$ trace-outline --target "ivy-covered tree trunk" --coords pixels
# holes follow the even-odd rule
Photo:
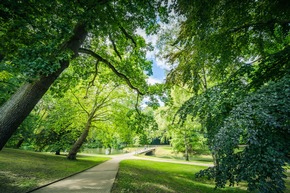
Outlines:
[[[26,117],[27,117],[34,107],[46,92],[53,83],[59,76],[69,65],[69,61],[61,61],[60,63],[61,65],[59,69],[53,73],[47,76],[42,76],[34,82],[30,83],[26,83],[19,88],[16,92],[0,109],[0,151],[9,139]],[[76,57],[78,50],[84,41],[87,34],[84,25],[77,25],[74,30],[74,34],[67,43],[62,49],[70,49],[75,53],[74,57]]]
[[[87,137],[88,136],[92,121],[93,115],[92,113],[89,118],[81,135],[78,139],[74,144],[69,152],[68,156],[66,157],[71,160],[75,160],[76,158],[76,156],[81,147],[85,141]]]

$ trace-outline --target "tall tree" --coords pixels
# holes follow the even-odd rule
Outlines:
[[[84,2],[80,1],[65,1],[67,0],[49,2],[45,1],[15,1],[10,0],[1,3],[1,42],[1,64],[11,64],[15,69],[15,71],[25,74],[27,78],[27,82],[22,85],[6,103],[1,106],[0,113],[0,150],[37,103],[63,71],[67,68],[74,59],[79,56],[84,57],[78,53],[81,51],[94,57],[98,61],[105,64],[118,76],[124,79],[130,87],[142,93],[135,85],[140,83],[144,77],[143,71],[150,70],[151,62],[145,62],[145,56],[146,46],[140,37],[136,35],[136,28],[145,28],[148,33],[155,33],[157,24],[157,12],[160,18],[166,15],[166,8],[167,4],[160,1],[119,1],[117,2],[108,0],[88,1]],[[120,59],[113,59],[110,56],[115,55]],[[111,48],[114,52],[107,52],[107,48]],[[132,56],[135,60],[126,60]]]
[[[172,147],[174,151],[184,153],[184,158],[185,156],[186,161],[189,161],[189,157],[191,153],[193,153],[194,147],[197,147],[197,142],[199,138],[200,128],[199,123],[195,120],[193,120],[188,116],[186,120],[184,120],[183,124],[178,124],[178,117],[176,117],[176,113],[181,106],[192,94],[185,89],[174,85],[171,89],[170,96],[171,101],[165,107],[160,107],[156,113],[155,117],[158,125],[159,132],[163,140],[169,140]]]
[[[72,95],[67,92],[62,94],[64,94],[62,98],[56,98],[52,93],[54,92],[50,91],[45,95],[37,105],[35,109],[39,109],[42,113],[42,118],[37,126],[35,126],[33,142],[31,145],[37,151],[55,151],[58,155],[62,151],[67,151],[78,137],[80,136],[83,125],[83,117],[79,112],[79,110],[76,105],[71,105],[74,104],[71,99]]]
[[[284,178],[286,178],[285,169],[286,163],[289,163],[289,101],[290,97],[289,92],[289,77],[285,77],[276,82],[270,82],[259,89],[257,92],[251,93],[239,104],[233,108],[223,125],[215,137],[213,146],[220,164],[216,166],[200,172],[198,176],[208,175],[210,177],[215,178],[217,187],[224,187],[228,180],[231,186],[244,180],[248,182],[249,190],[254,190],[259,189],[260,192],[281,192],[285,189]],[[246,146],[240,151],[239,147],[240,141]]]
[[[179,35],[174,45],[179,48],[175,53],[170,55],[170,60],[178,63],[178,66],[171,72],[169,78],[178,82],[186,83],[196,91],[199,91],[203,84],[203,75],[207,76],[208,80],[212,80],[217,83],[221,82],[237,71],[238,69],[247,65],[252,66],[259,72],[260,78],[256,80],[256,84],[260,85],[269,80],[280,78],[287,73],[288,62],[289,38],[289,3],[282,0],[273,2],[268,0],[256,1],[252,0],[240,2],[224,1],[207,2],[201,1],[196,1],[189,3],[185,0],[180,0],[174,5],[177,13],[183,15],[186,19],[181,23]]]
[[[67,157],[67,158],[72,160],[76,159],[76,156],[78,152],[87,138],[94,122],[107,121],[109,120],[109,115],[112,111],[108,108],[111,104],[113,99],[117,100],[116,94],[116,90],[118,86],[108,82],[108,83],[101,85],[96,81],[94,81],[94,85],[89,89],[92,91],[86,93],[86,97],[84,98],[80,95],[73,94],[76,100],[74,103],[78,105],[82,113],[86,115],[85,118],[85,122],[83,127],[82,132],[78,139],[75,142],[71,148]],[[78,87],[78,91],[79,93],[82,89]],[[83,100],[79,99],[82,97]],[[115,94],[115,96],[112,95]]]
[[[268,83],[277,88],[276,93],[281,96],[281,101],[288,100],[288,95],[281,89],[278,83],[289,79],[290,27],[289,28],[290,5],[288,1],[279,0],[274,2],[268,0],[254,1],[256,0],[240,1],[221,0],[215,1],[193,1],[179,0],[173,5],[177,13],[183,16],[183,20],[180,26],[180,33],[173,45],[178,48],[169,54],[169,60],[177,66],[167,76],[168,81],[185,85],[196,93],[193,97],[186,102],[180,110],[181,119],[186,120],[187,115],[200,118],[203,128],[207,131],[210,147],[216,158],[216,165],[212,169],[211,176],[215,178],[217,187],[223,187],[228,179],[232,185],[241,180],[248,181],[249,190],[258,189],[262,192],[282,192],[284,188],[283,175],[283,167],[289,160],[287,154],[277,146],[282,145],[289,153],[289,149],[284,142],[285,136],[289,136],[289,132],[273,125],[269,130],[282,134],[275,135],[275,140],[283,142],[278,145],[274,143],[263,143],[272,140],[270,135],[259,136],[258,145],[246,140],[256,136],[255,132],[263,131],[262,125],[269,122],[268,116],[260,116],[256,119],[245,116],[238,118],[243,109],[258,111],[262,114],[268,114],[268,108],[264,107],[259,110],[249,109],[245,106],[261,108],[261,104],[250,97],[256,98],[263,96],[259,94]],[[235,127],[242,130],[249,135],[242,140],[248,146],[239,155],[233,151],[238,145],[241,135],[229,131]],[[280,162],[274,165],[269,161],[262,167],[252,168],[252,163],[259,163],[259,155],[267,157],[272,154],[279,158]],[[273,117],[280,117],[281,125],[288,125],[287,120],[281,117],[288,117],[288,112],[280,111]],[[267,106],[278,104],[270,95]],[[245,124],[241,124],[245,119],[254,124],[249,127]],[[236,125],[230,128],[226,125]],[[233,143],[230,139],[231,137],[235,139]],[[256,149],[262,150],[257,154]],[[241,170],[240,163],[244,164]],[[256,159],[250,161],[249,157]],[[275,181],[273,176],[278,177]],[[272,84],[271,81],[277,82]]]

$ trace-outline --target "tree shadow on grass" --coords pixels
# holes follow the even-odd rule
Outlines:
[[[26,177],[19,176],[10,172],[4,172],[0,171],[0,188],[1,192],[6,193],[24,193],[32,189],[37,187],[37,185],[36,181],[31,180],[27,181],[28,180],[24,178]]]
[[[130,164],[122,164],[113,188],[113,193],[126,192],[134,193],[135,192],[149,193],[153,192],[164,193],[180,193],[178,192],[187,193],[193,193],[191,192],[200,193],[205,193],[209,192],[220,193],[228,193],[232,192],[239,193],[244,193],[248,191],[235,187],[229,187],[225,189],[214,189],[214,182],[204,178],[194,178],[194,171],[182,171],[172,170],[172,168],[168,168],[168,172],[161,169],[151,168],[152,167],[144,162],[141,163],[139,160],[139,165]],[[174,166],[169,164],[166,166]],[[138,164],[138,161],[134,162]],[[179,166],[182,167],[187,167],[185,166]]]

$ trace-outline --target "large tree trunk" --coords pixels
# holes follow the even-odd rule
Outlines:
[[[27,117],[34,107],[46,92],[53,83],[59,76],[69,65],[69,61],[61,61],[61,67],[55,72],[47,76],[42,76],[36,81],[32,83],[27,83],[20,87],[16,93],[0,108],[0,151],[9,139],[26,117]],[[64,47],[63,49],[71,49],[74,53],[76,58],[78,50],[84,41],[87,34],[84,25],[77,25],[74,31],[74,34]]]
[[[81,135],[78,139],[74,144],[69,152],[68,157],[67,155],[67,159],[74,160],[76,159],[76,156],[81,147],[85,141],[89,133],[90,127],[91,127],[92,119],[93,116],[90,116],[83,131]]]

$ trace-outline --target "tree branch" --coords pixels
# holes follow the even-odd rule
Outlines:
[[[135,47],[137,47],[137,44],[133,37],[130,35],[120,23],[116,17],[115,17],[113,9],[112,10],[111,6],[107,5],[109,6],[107,6],[109,10],[112,14],[112,16],[114,20],[115,21],[117,22],[120,29],[125,36],[126,38],[131,40]]]
[[[72,92],[71,92],[75,98],[76,98],[78,103],[83,110],[87,115],[91,115],[90,114],[84,107],[79,100],[79,98]]]
[[[119,51],[118,51],[115,43],[113,39],[112,38],[111,34],[109,34],[109,38],[113,46],[113,48],[115,52],[120,59],[121,61],[122,59],[122,58]]]
[[[102,115],[104,117],[108,115],[107,113],[110,111],[106,110],[99,113],[96,113],[93,117],[93,119],[97,118],[101,118]]]
[[[132,41],[136,48],[137,46],[137,45],[133,37],[129,34],[128,33],[124,28],[125,27],[122,27],[119,23],[119,27],[125,36]]]
[[[88,98],[88,91],[91,86],[94,86],[94,82],[98,73],[98,65],[99,61],[98,59],[95,65],[95,71],[94,76],[92,80],[93,81],[90,81],[86,90],[86,94],[84,98]]]
[[[127,76],[122,73],[118,72],[116,68],[107,60],[101,57],[101,56],[94,52],[90,50],[84,48],[80,48],[79,51],[79,52],[83,53],[88,54],[97,59],[101,62],[102,62],[108,66],[116,75],[125,80],[128,86],[134,90],[137,91],[138,94],[143,95],[145,94],[141,92],[137,87],[133,86],[131,82]]]
[[[110,98],[109,98],[111,94],[116,88],[116,87],[110,91],[107,95],[108,96],[106,96],[101,100],[98,102],[98,100],[97,102],[98,98],[96,94],[95,103],[92,111],[93,113],[94,114],[95,114],[97,110],[98,110],[107,106],[110,106],[107,104],[110,100]]]
[[[100,121],[101,122],[107,121],[111,119],[109,118],[102,118],[104,119],[99,118],[98,119],[94,119],[94,122]]]
[[[273,25],[277,23],[282,25],[287,24],[289,24],[290,22],[290,20],[284,20],[280,21],[273,19],[268,21],[263,21],[255,23],[247,23],[238,27],[227,30],[225,33],[234,33],[240,31],[244,29],[247,29],[251,27],[256,28],[256,27],[265,26],[269,26]]]
[[[141,115],[141,114],[138,108],[139,100],[139,93],[137,93],[137,100],[136,101],[135,108],[138,114]]]

